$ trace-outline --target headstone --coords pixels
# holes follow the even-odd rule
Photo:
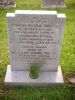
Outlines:
[[[63,83],[63,79],[62,75],[61,68],[59,65],[59,61],[61,46],[63,34],[65,21],[65,14],[57,14],[57,12],[55,11],[48,11],[24,10],[16,10],[16,12],[14,13],[7,13],[6,18],[7,16],[7,20],[8,34],[9,39],[10,57],[10,65],[8,65],[5,80],[5,85],[40,85],[44,84],[44,85],[52,83]],[[30,65],[36,62],[40,64],[42,63],[42,68],[41,66],[39,77],[36,79],[31,79],[29,76]]]
[[[16,3],[15,5],[14,0],[0,0],[0,9],[5,8],[12,8],[16,7]]]
[[[65,3],[64,5],[64,0],[43,0],[43,4],[40,6],[43,8],[66,8]]]
[[[7,2],[7,0],[2,0],[2,4],[8,3]]]

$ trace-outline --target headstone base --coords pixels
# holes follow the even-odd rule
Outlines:
[[[0,9],[12,8],[16,8],[16,4],[12,5],[0,5]]]
[[[11,66],[9,65],[8,64],[7,69],[6,76],[5,77],[4,84],[7,86],[39,86],[46,85],[57,84],[55,83],[60,84],[64,83],[62,73],[61,68],[59,65],[58,70],[57,72],[40,72],[39,77],[36,79],[31,79],[29,76],[29,71],[13,71],[11,70]]]
[[[44,3],[45,4],[41,4],[41,8],[65,8],[67,7],[63,4],[64,5],[52,5]]]

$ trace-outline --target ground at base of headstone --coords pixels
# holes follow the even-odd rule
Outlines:
[[[29,71],[11,71],[11,67],[9,64],[7,67],[7,70],[4,83],[6,86],[40,86],[44,85],[44,86],[48,85],[57,84],[63,84],[64,83],[62,73],[61,68],[59,65],[58,70],[59,71],[53,72],[40,72],[39,77],[36,79],[31,79],[29,76]]]

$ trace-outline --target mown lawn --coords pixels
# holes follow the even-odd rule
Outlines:
[[[64,85],[57,85],[48,87],[5,87],[3,83],[6,71],[6,68],[10,61],[9,62],[9,57],[8,40],[7,35],[6,22],[6,18],[5,16],[7,12],[13,12],[16,10],[14,9],[12,9],[0,10],[0,100],[75,100],[75,88],[68,85],[68,78],[73,74],[75,74],[75,0],[65,0],[65,2],[68,7],[67,9],[44,9],[40,7],[42,0],[15,0],[15,1],[17,5],[16,9],[31,9],[36,10],[57,10],[57,12],[61,13],[65,13],[67,18],[66,21],[65,29],[64,34],[62,46],[62,49],[59,64],[60,62],[60,66],[61,65],[64,77],[65,83]]]

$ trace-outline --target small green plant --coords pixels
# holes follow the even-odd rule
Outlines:
[[[30,74],[29,74],[32,79],[34,79],[38,78],[41,66],[41,64],[37,63],[32,63],[30,66]]]

